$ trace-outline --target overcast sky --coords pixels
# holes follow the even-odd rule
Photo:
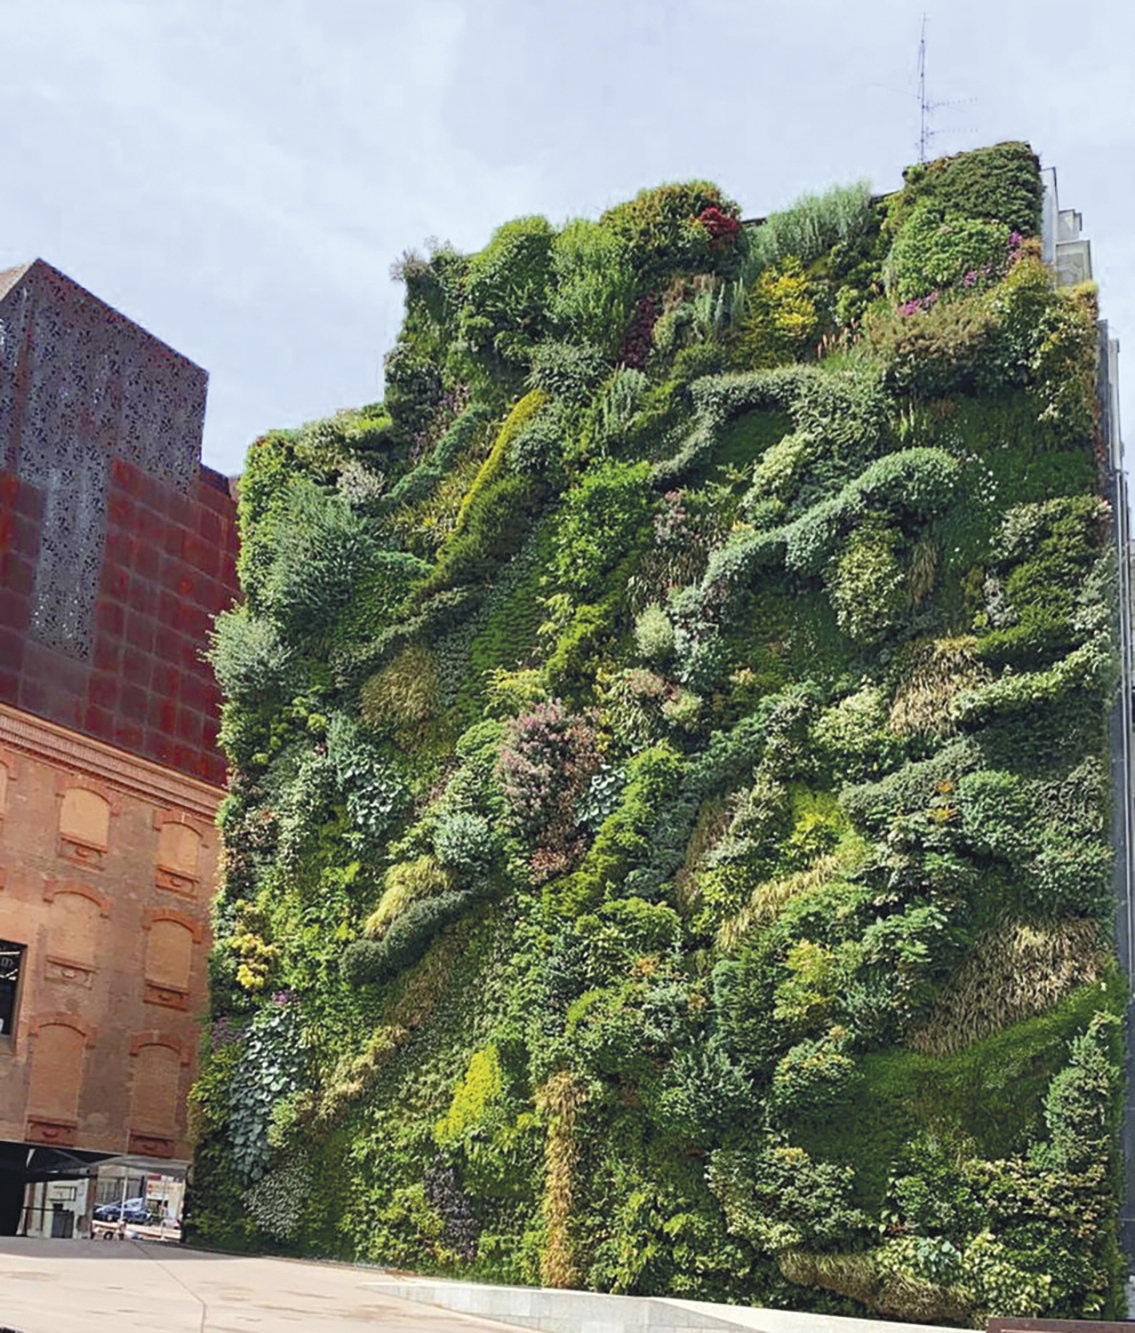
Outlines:
[[[1122,363],[1126,424],[1135,423],[1135,7],[1127,1],[994,3],[980,0],[582,0],[569,4],[527,0],[0,0],[0,121],[3,125],[0,268],[42,256],[211,372],[204,460],[232,474],[255,435],[381,397],[381,360],[400,323],[401,288],[389,279],[390,262],[431,235],[476,250],[500,222],[519,215],[586,216],[661,180],[714,179],[753,216],[787,205],[802,191],[867,176],[879,192],[899,186],[903,166],[917,157],[916,73],[920,19],[927,12],[929,96],[947,104],[933,114],[935,154],[1023,137],[1058,171],[1061,204],[1083,213],[1106,317],[1132,352]]]

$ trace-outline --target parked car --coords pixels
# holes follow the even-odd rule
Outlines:
[[[92,1215],[95,1221],[116,1222],[123,1220],[128,1223],[144,1224],[149,1220],[150,1212],[145,1199],[140,1196],[122,1201],[115,1201],[101,1205],[95,1208]]]

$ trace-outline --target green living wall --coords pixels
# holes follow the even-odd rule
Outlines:
[[[670,184],[560,229],[535,216],[502,225],[481,253],[405,254],[406,321],[386,364],[385,402],[255,441],[241,487],[243,605],[219,618],[212,657],[226,695],[222,738],[232,766],[202,1072],[193,1094],[197,1143],[188,1234],[206,1245],[354,1259],[477,1278],[972,1324],[991,1314],[1088,1315],[1119,1309],[1117,1116],[1124,986],[1111,946],[1106,711],[1113,690],[1109,523],[1096,456],[1094,290],[1057,287],[1039,257],[1040,179],[1029,147],[1013,142],[908,170],[902,191],[877,201],[863,184],[833,190],[753,225],[710,183]]]

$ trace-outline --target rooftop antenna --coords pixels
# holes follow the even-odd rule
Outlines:
[[[930,114],[941,107],[960,105],[964,102],[973,102],[974,98],[958,99],[950,101],[930,101],[927,95],[926,84],[926,40],[927,18],[925,12],[922,17],[918,62],[918,97],[920,109],[920,129],[918,147],[920,163],[926,164],[931,143],[936,136],[936,132],[930,128]]]
[[[932,107],[926,97],[926,32],[927,20],[925,12],[922,17],[918,61],[918,91],[920,110],[919,162],[925,164],[927,160],[927,151],[932,134],[928,125],[928,117]]]

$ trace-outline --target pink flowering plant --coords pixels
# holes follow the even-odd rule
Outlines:
[[[531,867],[538,883],[567,870],[583,847],[577,814],[579,803],[600,763],[594,713],[572,714],[560,700],[551,700],[519,715],[507,724],[497,764],[497,774],[506,803],[508,822],[514,835],[532,849]]]
[[[902,227],[887,262],[885,276],[889,293],[898,300],[897,310],[900,315],[912,315],[927,310],[948,291],[968,291],[1002,279],[1019,253],[1024,237],[1003,223],[976,218],[942,217],[926,207],[915,212]]]

